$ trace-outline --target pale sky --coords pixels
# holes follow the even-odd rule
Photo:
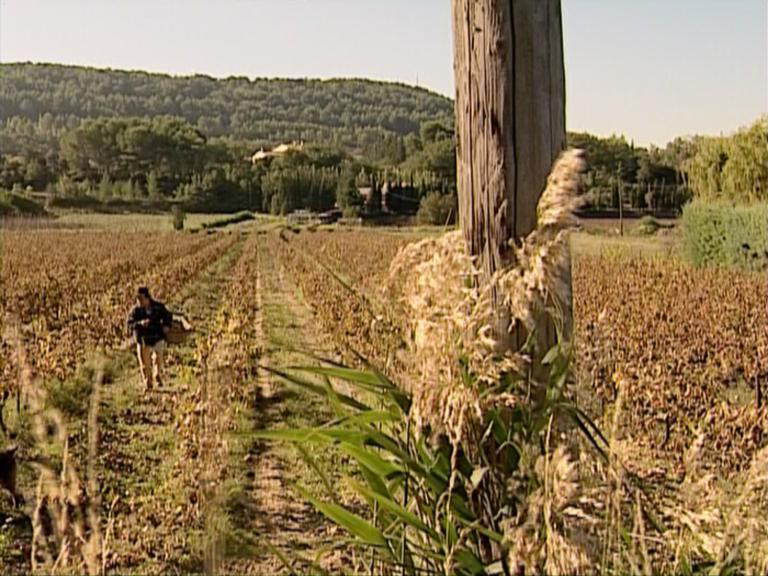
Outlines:
[[[417,84],[453,97],[450,0],[0,0],[0,62],[54,62],[183,74],[203,73],[215,76],[242,75],[252,77],[366,77]],[[768,0],[562,0],[564,16],[568,128],[603,134],[622,133],[639,144],[664,143],[678,135],[729,132],[768,112]]]

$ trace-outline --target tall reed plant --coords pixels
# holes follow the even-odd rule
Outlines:
[[[336,419],[315,429],[264,431],[262,438],[294,442],[300,445],[331,444],[355,461],[357,473],[344,479],[370,507],[366,515],[343,506],[330,478],[324,478],[325,494],[321,496],[300,489],[305,498],[353,537],[353,542],[372,549],[380,574],[511,574],[527,571],[572,572],[587,566],[587,556],[565,516],[576,512],[575,467],[566,448],[555,449],[561,431],[578,428],[601,454],[606,446],[596,426],[565,396],[570,363],[570,266],[567,231],[575,224],[574,212],[580,202],[576,193],[583,162],[578,152],[567,152],[556,163],[538,207],[538,228],[519,244],[512,244],[513,263],[484,282],[458,231],[419,242],[404,249],[393,262],[389,286],[400,295],[397,315],[409,350],[408,366],[396,384],[373,366],[358,370],[331,364],[279,372],[286,381],[325,396],[336,411]],[[555,326],[560,337],[556,346],[543,350],[542,327]],[[497,333],[499,313],[507,317],[511,334]],[[524,343],[518,350],[502,344],[523,334]],[[355,392],[342,394],[333,381],[344,383]]]

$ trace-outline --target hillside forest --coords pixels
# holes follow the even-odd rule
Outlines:
[[[374,215],[382,210],[381,191],[388,191],[387,211],[416,215],[428,222],[442,223],[455,214],[455,164],[452,101],[433,92],[404,85],[360,80],[309,80],[185,77],[41,64],[2,64],[0,72],[0,188],[6,196],[43,192],[48,205],[69,207],[152,206],[159,208],[178,202],[191,211],[256,211],[283,214],[302,208],[321,211],[337,206],[350,215]],[[676,213],[691,196],[762,200],[768,193],[768,118],[763,118],[727,137],[682,136],[663,146],[640,147],[620,135],[604,138],[586,133],[568,133],[568,144],[585,149],[590,162],[585,183],[591,211],[615,211],[620,205],[626,210]],[[254,152],[293,142],[297,145],[286,154],[253,162]]]

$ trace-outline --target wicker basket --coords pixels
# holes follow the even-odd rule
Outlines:
[[[166,334],[167,343],[172,345],[181,344],[186,341],[190,334],[194,331],[191,325],[184,316],[178,316],[174,315],[171,326]]]

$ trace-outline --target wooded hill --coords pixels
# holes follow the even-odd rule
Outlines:
[[[408,201],[414,208],[431,193],[446,196],[445,205],[452,205],[456,179],[452,100],[437,94],[406,85],[365,80],[215,79],[205,76],[180,77],[136,71],[117,71],[48,64],[0,64],[0,190],[46,190],[62,197],[96,196],[102,199],[141,200],[153,197],[180,200],[207,210],[262,210],[280,213],[302,207],[346,206],[349,189],[395,183],[410,190]],[[568,145],[586,149],[589,164],[584,187],[588,194],[588,208],[614,212],[619,206],[636,211],[678,211],[691,196],[722,197],[737,200],[765,200],[768,183],[765,158],[768,118],[763,118],[730,136],[677,138],[663,147],[640,148],[621,136],[602,138],[586,133],[568,133]],[[247,159],[260,147],[297,140],[307,142],[306,152],[283,160],[252,165]],[[442,211],[434,220],[444,222]]]
[[[452,123],[453,105],[450,99],[427,90],[400,84],[358,79],[250,79],[243,77],[216,79],[202,75],[184,77],[135,71],[103,70],[83,67],[48,64],[0,64],[0,120],[3,152],[12,153],[19,148],[37,143],[43,148],[55,145],[63,131],[76,127],[82,119],[102,117],[143,117],[174,116],[183,118],[207,136],[226,136],[268,144],[294,140],[326,143],[364,154],[388,136],[403,136],[417,132],[424,121],[435,120]]]

